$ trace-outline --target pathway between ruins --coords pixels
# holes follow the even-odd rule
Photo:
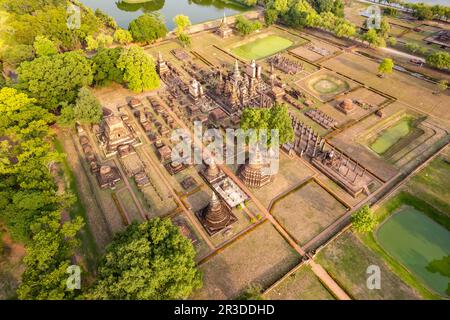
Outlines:
[[[218,167],[229,177],[248,195],[258,208],[266,217],[276,229],[285,239],[294,250],[301,256],[306,256],[306,252],[293,240],[287,232],[275,219],[271,214],[254,195],[232,171],[225,165],[218,164]],[[338,300],[350,300],[350,298],[340,286],[334,281],[323,268],[311,259],[308,263],[311,265],[313,271],[322,282],[333,294]],[[172,117],[179,125],[190,133],[192,141],[195,141],[192,133],[183,121],[161,100],[161,104]],[[208,157],[212,156],[208,149],[203,146],[202,141],[198,147],[206,152]]]

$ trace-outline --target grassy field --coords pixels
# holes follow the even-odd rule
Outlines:
[[[72,207],[69,209],[70,215],[72,219],[78,216],[82,217],[85,223],[85,225],[79,234],[81,243],[82,257],[86,260],[87,266],[91,272],[95,270],[97,265],[100,254],[99,253],[99,249],[90,227],[85,206],[81,199],[80,195],[78,191],[76,178],[69,165],[67,158],[63,158],[62,166],[64,178],[70,192],[76,196],[76,200]],[[62,144],[58,139],[54,141],[55,149],[61,153],[65,153]]]
[[[401,139],[410,133],[412,125],[412,119],[402,118],[402,119],[387,129],[382,132],[370,146],[370,148],[376,152],[376,153],[381,154],[385,153],[388,149]]]
[[[200,268],[203,273],[203,288],[194,294],[191,298],[196,299],[232,299],[238,296],[251,284],[259,284],[264,288],[269,286],[284,275],[287,271],[294,267],[299,261],[299,256],[287,243],[269,223],[263,223],[248,234],[239,239],[211,258],[202,264]]]
[[[442,264],[441,260],[446,257],[450,257],[450,232],[421,212],[410,206],[407,206],[400,209],[380,226],[376,233],[376,237],[381,246],[427,284],[430,288],[443,295],[450,295],[450,278],[434,270],[431,270],[431,266]]]
[[[334,298],[326,288],[322,284],[312,271],[308,265],[304,265],[280,283],[268,293],[264,295],[265,298],[271,300],[334,300]]]
[[[402,72],[394,70],[394,72],[383,78],[377,77],[379,63],[372,60],[366,57],[352,53],[345,53],[322,63],[324,66],[361,82],[383,92],[391,95],[425,113],[431,114],[450,125],[450,114],[447,107],[450,103],[450,97],[449,93],[438,95],[433,94],[437,89],[436,85],[417,78]]]
[[[258,59],[264,58],[286,49],[290,47],[294,43],[290,40],[276,35],[269,35],[252,41],[244,44],[236,48],[232,49],[232,53],[244,59],[249,61],[253,59],[257,60]]]
[[[448,162],[450,159],[450,148],[445,149],[447,150],[435,159],[426,167],[417,174],[407,183],[406,188],[409,192],[415,195],[419,195],[421,199],[422,199],[440,211],[449,218],[450,216],[450,163]],[[449,229],[449,224],[445,224]]]
[[[318,261],[341,286],[355,299],[373,299],[377,300],[382,299],[419,299],[418,294],[392,272],[388,266],[379,255],[368,248],[351,231],[347,231],[340,236],[320,251],[316,257]],[[366,287],[367,275],[366,270],[371,265],[375,265],[379,266],[381,274],[381,289],[377,290],[371,290]]]
[[[311,181],[290,193],[276,202],[272,210],[274,216],[299,243],[304,244],[322,231],[342,215],[346,212],[346,208],[328,192],[315,182]]]

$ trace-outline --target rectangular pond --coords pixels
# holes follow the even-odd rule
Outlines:
[[[254,40],[232,49],[231,52],[241,58],[249,61],[254,59],[256,60],[270,56],[276,53],[286,49],[290,47],[294,43],[290,40],[276,35],[269,35]]]
[[[378,242],[384,249],[423,281],[432,290],[444,296],[450,296],[450,232],[445,228],[421,212],[410,206],[403,206],[379,227],[376,234]]]
[[[380,155],[384,153],[396,143],[401,139],[408,135],[412,129],[412,124],[413,120],[408,117],[404,117],[394,125],[381,132],[381,134],[376,138],[374,142],[370,144],[370,148],[374,151]]]

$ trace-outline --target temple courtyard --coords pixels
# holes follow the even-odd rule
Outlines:
[[[197,261],[203,273],[204,285],[192,298],[197,299],[235,299],[251,285],[260,285],[264,297],[270,299],[332,299],[345,297],[356,299],[418,299],[432,296],[449,297],[442,285],[435,285],[436,279],[449,279],[443,275],[424,275],[425,263],[418,269],[403,251],[405,247],[392,247],[388,238],[402,226],[412,225],[415,218],[440,230],[428,240],[430,247],[448,238],[449,197],[437,191],[447,186],[449,179],[433,180],[419,172],[449,172],[448,141],[450,96],[448,91],[438,95],[434,94],[435,84],[398,70],[383,79],[377,77],[377,62],[361,54],[350,44],[338,44],[308,33],[275,25],[263,29],[255,35],[242,37],[223,29],[203,31],[192,35],[192,46],[183,48],[176,39],[168,39],[145,47],[146,52],[154,58],[162,84],[158,90],[134,94],[121,86],[113,85],[93,90],[103,106],[104,119],[99,126],[79,126],[73,135],[61,134],[57,137],[72,156],[67,163],[76,176],[80,199],[90,205],[87,212],[88,224],[97,226],[95,241],[102,249],[113,235],[134,221],[143,221],[156,217],[169,217],[192,242],[197,252]],[[171,135],[173,130],[183,128],[192,133],[194,121],[201,122],[204,128],[216,128],[223,136],[227,128],[238,128],[243,108],[268,108],[276,102],[287,105],[294,132],[294,141],[281,145],[278,172],[272,175],[263,172],[264,163],[220,164],[202,154],[201,163],[187,164],[172,158],[177,149]],[[344,226],[353,212],[366,203],[374,204],[386,221],[372,235],[360,236]],[[393,211],[387,204],[401,192],[414,192],[413,182],[425,192],[419,207],[404,208],[400,203]],[[366,267],[371,264],[379,264],[383,275],[383,290],[369,290],[365,285]],[[401,190],[388,194],[396,183],[415,174]],[[398,210],[411,210],[415,216],[404,224]],[[448,253],[448,246],[443,246],[428,259],[437,260]],[[417,260],[427,255],[421,250]]]

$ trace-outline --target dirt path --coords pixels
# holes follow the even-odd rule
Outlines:
[[[285,239],[294,250],[301,256],[305,256],[306,252],[293,240],[287,232],[275,219],[267,209],[235,174],[226,166],[222,164],[218,164],[218,167],[240,187],[250,198],[276,229]],[[350,298],[330,276],[326,272],[323,268],[313,261],[311,259],[310,263],[316,267],[313,270],[318,278],[332,291],[336,298],[344,300],[350,300]],[[194,138],[192,133],[183,121],[161,100],[163,106],[174,120],[191,135],[192,141],[196,141]],[[207,152],[207,156],[212,157],[208,149],[204,148],[200,141],[199,148]]]
[[[70,169],[74,174],[76,187],[80,200],[84,205],[86,212],[87,223],[89,228],[91,228],[92,234],[99,250],[102,252],[106,246],[112,239],[112,232],[107,222],[104,214],[96,200],[88,178],[83,168],[77,151],[71,138],[64,134],[59,134],[58,138],[61,142],[65,153],[72,156],[68,156],[65,158]]]
[[[178,205],[183,211],[190,222],[196,230],[202,237],[211,249],[215,249],[215,247],[206,234],[203,228],[199,226],[194,215],[194,213],[189,210],[178,195],[174,190],[170,182],[164,175],[161,171],[158,165],[156,165],[154,161],[148,153],[148,150],[142,149],[143,153],[146,157],[148,159],[149,163],[154,171],[159,177],[169,190],[171,195]],[[138,129],[144,139],[150,147],[151,143],[148,137],[140,125],[137,125]],[[130,116],[134,116],[131,113]],[[163,103],[163,104],[165,108],[165,104]]]

